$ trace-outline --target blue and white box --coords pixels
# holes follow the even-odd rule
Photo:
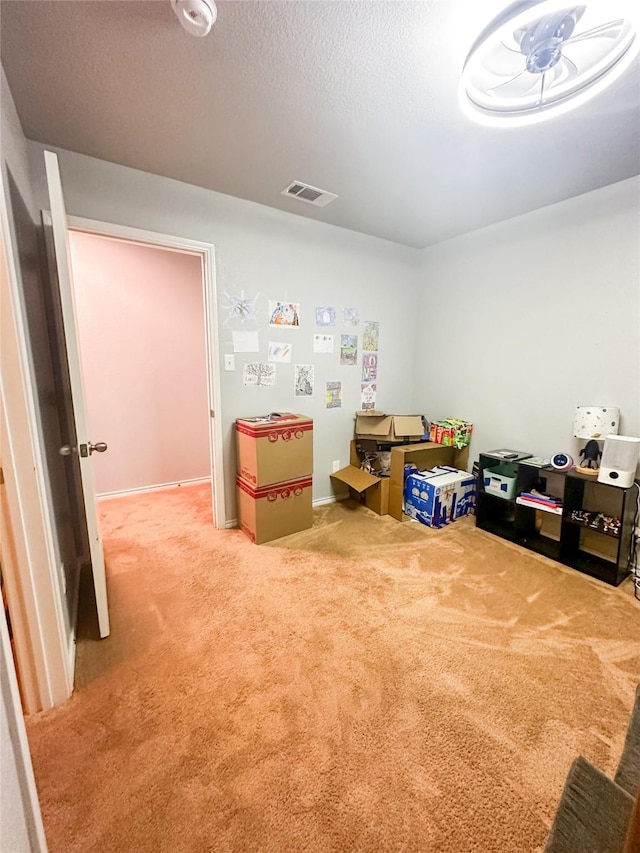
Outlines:
[[[475,505],[476,479],[467,472],[447,466],[438,466],[433,469],[409,475],[406,481],[404,499],[404,513],[430,527],[439,528],[468,514]]]

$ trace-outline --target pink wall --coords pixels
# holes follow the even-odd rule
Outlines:
[[[88,420],[92,442],[106,441],[109,449],[103,454],[93,454],[97,494],[177,482],[210,476],[204,309],[200,257],[72,231],[70,239]]]

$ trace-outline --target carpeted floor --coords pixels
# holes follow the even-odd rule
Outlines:
[[[313,529],[264,546],[253,546],[239,530],[214,531],[207,487],[190,487],[102,503],[113,635],[101,642],[85,617],[77,648],[77,692],[61,707],[28,719],[29,736],[50,853],[189,852],[325,853],[415,851],[458,853],[525,853],[542,849],[570,762],[580,753],[612,776],[620,756],[640,670],[640,611],[629,580],[617,590],[476,530],[470,518],[438,531],[376,515],[349,502],[316,509]]]

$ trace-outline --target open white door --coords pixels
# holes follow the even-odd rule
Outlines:
[[[92,452],[107,450],[104,443],[91,444],[88,433],[81,362],[75,311],[72,272],[70,257],[67,220],[57,155],[47,150],[44,154],[51,214],[51,221],[61,301],[75,421],[78,445],[74,449],[64,445],[59,451],[63,454],[74,452],[79,453],[84,502],[90,546],[90,553],[100,636],[105,638],[110,633],[104,556],[99,527],[95,489],[90,456]]]

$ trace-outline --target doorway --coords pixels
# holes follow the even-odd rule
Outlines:
[[[201,255],[71,230],[69,234],[76,311],[89,430],[99,452],[92,454],[97,499],[102,499],[211,480],[211,471],[204,298]]]
[[[93,439],[111,444],[104,460],[114,450],[108,472],[100,476],[101,457],[95,460],[98,497],[114,496],[210,479],[214,526],[225,527],[224,492],[220,417],[220,394],[217,371],[217,326],[213,246],[151,232],[69,217],[71,255],[74,265],[76,299],[90,422],[93,430],[92,409],[100,435]],[[181,272],[191,281],[183,292],[170,281]],[[191,324],[190,341],[180,340],[180,319]],[[199,296],[193,292],[194,273],[199,279]],[[137,364],[135,379],[126,366]],[[203,444],[208,450],[203,469]],[[109,406],[118,411],[115,420]],[[196,423],[200,410],[203,419]]]

